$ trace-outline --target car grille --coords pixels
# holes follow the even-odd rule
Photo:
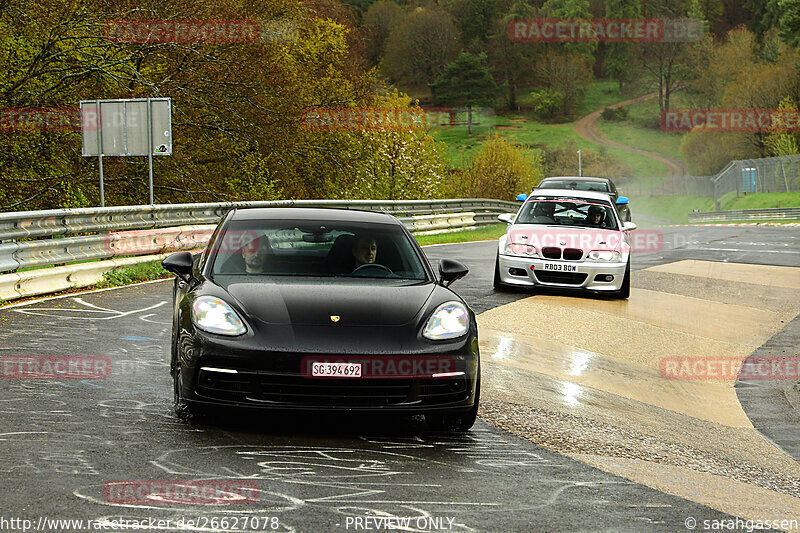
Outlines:
[[[440,405],[465,400],[470,393],[466,378],[417,379],[367,379],[361,378],[339,379],[324,378],[320,379],[308,378],[298,375],[257,372],[242,372],[234,374],[201,371],[198,383],[198,392],[204,396],[221,400],[236,401],[258,401],[297,406],[362,407],[375,406],[386,406],[414,402],[424,405]]]
[[[542,254],[545,258],[550,259],[561,259],[561,249],[557,247],[542,247]]]
[[[581,249],[571,248],[566,248],[563,252],[563,258],[566,260],[571,260],[576,261],[581,259],[583,255],[583,251]]]
[[[565,284],[574,285],[581,285],[587,278],[587,273],[572,273],[560,272],[540,271],[536,270],[535,273],[536,278],[543,283]]]
[[[354,406],[389,405],[407,402],[411,390],[411,380],[369,379],[354,378],[350,379],[313,379],[295,376],[262,375],[259,382],[261,391],[259,399],[266,401],[299,405],[331,405]]]

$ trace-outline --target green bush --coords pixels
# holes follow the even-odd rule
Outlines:
[[[545,89],[535,90],[530,93],[531,101],[534,113],[541,118],[553,118],[564,106],[564,94],[557,90],[546,88]]]
[[[624,107],[612,108],[606,107],[601,114],[602,119],[610,121],[617,121],[626,120],[628,117],[628,110]]]

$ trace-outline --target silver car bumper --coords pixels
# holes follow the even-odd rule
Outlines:
[[[552,260],[501,255],[499,257],[499,272],[500,280],[503,284],[518,286],[545,286],[607,292],[619,291],[623,283],[627,262],[595,262]],[[614,278],[610,281],[604,281],[608,275]]]

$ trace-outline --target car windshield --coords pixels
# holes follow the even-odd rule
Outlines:
[[[545,189],[566,189],[588,191],[609,192],[609,188],[606,182],[585,181],[577,180],[564,179],[562,180],[543,180],[536,188]]]
[[[385,278],[420,280],[427,279],[422,261],[406,233],[399,226],[388,224],[364,224],[335,221],[278,220],[243,220],[230,222],[215,240],[209,255],[212,275],[314,276],[320,277]]]
[[[617,222],[613,210],[609,204],[575,198],[539,199],[530,200],[523,205],[514,223],[521,224],[566,225],[571,226],[593,227],[607,229],[618,229]]]

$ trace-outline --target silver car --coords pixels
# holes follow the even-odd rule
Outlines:
[[[506,234],[499,239],[494,278],[494,288],[543,286],[601,292],[621,298],[628,298],[630,293],[630,256],[631,246],[629,232],[637,228],[635,223],[622,222],[609,194],[600,192],[552,189],[548,190],[533,190],[516,215],[501,215],[499,219],[509,224]]]

